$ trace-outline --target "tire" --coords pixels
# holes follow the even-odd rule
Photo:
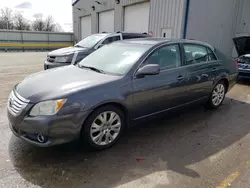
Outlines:
[[[213,89],[208,101],[207,102],[205,106],[206,107],[210,109],[215,109],[219,107],[223,102],[225,98],[226,93],[226,89],[227,89],[224,81],[219,81],[215,86]],[[216,99],[217,96],[217,101]]]
[[[85,145],[86,145],[91,148],[89,149],[100,150],[105,149],[110,147],[116,143],[122,134],[125,127],[125,116],[122,110],[119,108],[113,105],[107,105],[102,107],[101,107],[93,111],[87,119],[83,126],[81,134],[81,136],[83,139]],[[109,118],[113,117],[112,120]],[[105,118],[106,116],[106,120],[105,122]]]

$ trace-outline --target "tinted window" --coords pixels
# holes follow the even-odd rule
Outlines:
[[[89,55],[80,62],[80,65],[94,67],[102,70],[107,74],[124,75],[137,61],[150,47],[151,46],[143,45],[133,44],[115,43],[111,43],[113,44],[103,46],[103,47],[98,50],[95,51]]]
[[[142,35],[138,34],[130,34],[132,35],[127,34],[123,34],[123,38],[124,40],[128,39],[141,38],[145,38],[150,36],[144,35],[140,34]]]
[[[175,45],[169,45],[161,48],[153,52],[149,57],[146,62],[148,64],[159,64],[161,69],[168,69],[175,68],[180,65],[180,52],[179,47],[176,43]]]
[[[213,51],[209,48],[207,48],[208,52],[208,60],[211,61],[217,60],[217,59]]]
[[[123,35],[123,40],[130,39],[134,38],[128,35]]]
[[[78,54],[76,58],[75,63],[78,63],[79,62],[89,54],[86,54],[86,52],[78,52]]]
[[[112,43],[112,42],[120,40],[120,36],[113,36],[115,37],[110,37],[106,39],[101,43],[104,44],[104,45]]]
[[[184,46],[186,62],[185,64],[187,65],[199,63],[203,62],[207,62],[208,61],[208,57],[207,48],[204,46],[192,44],[184,44]]]

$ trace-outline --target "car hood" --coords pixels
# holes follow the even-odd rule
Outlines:
[[[34,103],[41,101],[60,98],[76,92],[82,90],[100,85],[117,80],[120,78],[117,76],[110,75],[98,73],[91,70],[86,69],[82,69],[72,65],[69,66],[57,68],[39,72],[31,75],[27,77],[20,83],[15,87],[15,90],[18,94]]]
[[[243,37],[239,37],[233,38],[233,39],[237,53],[238,53],[238,56],[241,56],[246,54],[250,54],[250,36],[241,36]]]
[[[77,51],[88,51],[88,48],[74,47],[73,45],[72,47],[68,47],[62,48],[49,52],[48,55],[53,56],[58,56],[65,55],[71,53],[73,53]]]

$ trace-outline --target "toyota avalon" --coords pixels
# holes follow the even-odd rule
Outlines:
[[[82,137],[84,143],[95,149],[102,149],[112,146],[120,137],[125,129],[136,122],[175,109],[193,104],[203,103],[206,107],[217,108],[222,104],[226,93],[235,85],[238,72],[237,63],[209,44],[192,40],[171,40],[147,38],[114,42],[99,49],[85,58],[76,66],[72,65],[49,70],[36,73],[27,77],[13,88],[8,99],[8,116],[10,128],[15,135],[29,143],[42,147],[46,147],[68,142]]]

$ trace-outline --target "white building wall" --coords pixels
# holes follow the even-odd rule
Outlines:
[[[99,25],[98,28],[99,32],[114,32],[114,10],[107,10],[109,11],[104,11],[99,13],[98,16],[98,21]]]
[[[152,32],[154,36],[158,37],[162,36],[163,32],[167,29],[168,33],[171,33],[171,38],[178,38],[182,37],[185,10],[186,0],[120,0],[120,4],[116,4],[116,0],[98,0],[103,3],[100,5],[95,2],[95,0],[79,0],[73,7],[73,17],[74,33],[77,40],[81,40],[81,29],[79,25],[80,21],[80,17],[88,15],[91,15],[91,22],[92,24],[91,29],[91,33],[98,33],[98,14],[103,11],[114,10],[114,16],[115,14],[114,23],[114,31],[124,31],[124,17],[125,7],[134,5],[140,3],[149,2],[150,4],[148,26],[148,31]],[[95,6],[95,11],[92,10],[91,6]]]
[[[149,14],[150,4],[149,2],[145,2],[143,3],[139,3],[134,5],[126,6],[124,8],[124,26],[123,30],[129,32],[139,32],[143,33],[144,32],[148,32],[149,28]]]

